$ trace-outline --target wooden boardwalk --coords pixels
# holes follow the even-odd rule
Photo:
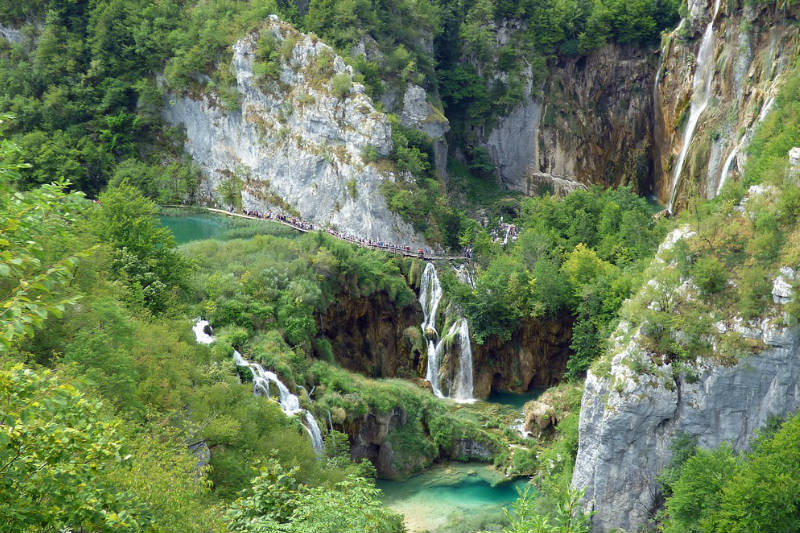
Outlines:
[[[314,231],[323,231],[336,239],[356,245],[360,247],[397,255],[423,259],[429,261],[445,260],[450,261],[465,261],[469,259],[461,255],[453,256],[424,253],[420,255],[419,250],[398,246],[381,245],[342,235],[337,232],[309,224],[295,224],[290,219],[268,218],[258,217],[215,208],[195,206],[165,205],[161,207],[186,208],[200,208],[212,213],[258,221],[266,221],[278,223],[303,233],[308,233]]]

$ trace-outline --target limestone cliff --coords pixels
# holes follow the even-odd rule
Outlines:
[[[689,143],[676,193],[678,208],[689,192],[695,190],[709,198],[715,196],[722,179],[739,177],[746,157],[746,150],[756,125],[766,114],[781,83],[781,75],[790,68],[800,53],[800,35],[796,26],[800,6],[795,5],[788,11],[777,9],[777,4],[759,4],[754,6],[744,1],[720,2],[713,0],[689,0],[689,13],[680,26],[664,38],[658,82],[654,89],[655,180],[659,197],[665,204],[669,199],[679,156],[684,143],[691,107],[695,76],[698,69],[697,54],[709,22],[713,22],[712,33],[710,98]]]
[[[337,363],[344,368],[372,377],[396,377],[413,378],[419,374],[420,358],[424,349],[419,328],[422,318],[422,312],[418,302],[403,308],[392,303],[384,291],[365,298],[341,297],[316,318],[318,333],[330,341]]]
[[[794,271],[785,267],[776,272],[772,290],[774,305],[757,320],[747,321],[724,310],[709,317],[714,323],[711,331],[702,334],[712,348],[711,354],[689,361],[679,360],[654,352],[648,337],[652,326],[632,315],[612,335],[610,352],[588,373],[581,405],[579,428],[579,445],[572,483],[575,488],[585,490],[584,500],[586,507],[594,509],[593,530],[603,532],[617,528],[632,532],[644,527],[661,501],[656,477],[670,461],[672,441],[682,433],[694,438],[702,448],[714,448],[726,440],[737,450],[746,449],[754,437],[754,431],[764,426],[769,417],[785,415],[800,408],[800,329],[786,327],[782,307],[792,297],[789,282],[795,275]],[[660,309],[669,299],[691,305],[699,296],[691,280],[680,278],[677,288],[666,285],[669,274],[648,283],[637,296],[642,301],[634,309]],[[693,234],[685,227],[670,234],[657,254],[653,268],[677,272],[677,264],[666,259],[664,253],[680,239],[691,239]],[[671,338],[682,339],[688,334],[682,331],[670,331]],[[754,187],[751,196],[765,189]]]
[[[361,85],[352,81],[353,71],[331,48],[312,36],[299,33],[273,16],[261,31],[244,37],[233,45],[233,59],[230,67],[235,75],[239,109],[225,108],[217,94],[172,96],[162,115],[168,122],[183,126],[186,131],[185,149],[205,173],[199,194],[210,202],[224,203],[221,187],[240,193],[242,206],[247,209],[284,211],[321,225],[333,227],[366,238],[420,245],[421,241],[411,227],[388,209],[381,188],[382,182],[395,180],[395,173],[368,162],[367,151],[385,157],[392,149],[391,128],[385,115],[377,111]],[[281,50],[274,77],[254,73],[258,39],[270,36]],[[338,76],[352,80],[342,94],[334,91],[333,80]]]
[[[571,351],[569,347],[571,341],[572,319],[568,315],[552,320],[528,319],[523,320],[508,342],[502,342],[495,337],[491,337],[482,345],[473,345],[475,377],[474,392],[476,397],[487,398],[492,391],[517,392],[525,392],[532,388],[543,388],[557,384],[564,372]]]
[[[496,126],[486,133],[484,142],[497,168],[499,178],[507,188],[532,195],[547,187],[545,178],[554,178],[586,184],[600,183],[606,185],[632,184],[640,193],[650,193],[650,162],[652,143],[651,90],[655,71],[654,62],[646,50],[631,46],[608,45],[585,56],[560,58],[552,67],[543,88],[528,86],[527,97],[506,116],[499,119]]]

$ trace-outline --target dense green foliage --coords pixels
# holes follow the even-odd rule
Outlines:
[[[0,82],[5,88],[0,100],[0,112],[12,112],[18,120],[6,128],[34,165],[21,171],[25,189],[61,177],[68,177],[75,188],[95,197],[107,183],[128,182],[162,203],[193,199],[199,173],[183,155],[181,134],[165,126],[158,117],[166,88],[176,93],[213,91],[222,107],[238,109],[238,95],[229,66],[233,41],[262,24],[274,12],[303,31],[313,32],[335,47],[357,71],[356,81],[364,82],[374,98],[388,91],[401,96],[408,82],[424,85],[432,95],[441,94],[459,144],[464,131],[461,118],[483,124],[516,104],[527,89],[522,70],[532,64],[539,78],[556,55],[585,53],[607,41],[655,43],[661,30],[676,24],[677,4],[672,0],[641,0],[634,3],[608,0],[586,3],[569,0],[539,2],[410,0],[386,2],[314,0],[306,4],[273,0],[196,2],[125,0],[83,0],[71,2],[40,1],[2,8],[0,23],[22,29],[22,43],[0,40]],[[395,124],[393,159],[400,171],[408,170],[415,178],[386,191],[391,207],[417,226],[417,231],[455,248],[464,222],[448,203],[444,188],[432,172],[433,160],[429,142]],[[261,39],[256,72],[257,79],[274,77],[282,50]],[[470,171],[485,178],[494,171],[486,151],[466,142]],[[511,42],[500,49],[494,44],[494,25],[508,20],[520,21]],[[334,92],[340,96],[350,91],[350,80],[334,79]],[[154,78],[163,71],[163,85],[157,86]],[[479,77],[473,59],[484,65]]]
[[[800,527],[799,495],[800,463],[800,416],[794,415],[778,428],[763,430],[752,451],[738,455],[732,451],[730,445],[724,444],[715,450],[689,449],[681,458],[684,462],[675,468],[675,473],[667,479],[668,496],[663,518],[663,531],[697,531],[702,532],[723,531],[738,532],[761,531],[794,531]]]
[[[64,185],[46,185],[18,193],[10,179],[20,180],[18,164],[0,168],[3,270],[0,294],[4,302],[1,334],[3,350],[0,360],[0,466],[2,470],[0,514],[3,532],[78,529],[105,531],[222,531],[230,527],[222,512],[243,489],[247,491],[259,463],[280,464],[307,490],[296,504],[304,524],[329,530],[365,528],[362,511],[370,510],[379,530],[397,530],[399,518],[381,508],[367,470],[349,463],[334,445],[329,460],[318,460],[299,421],[286,417],[275,402],[252,394],[252,386],[242,382],[231,358],[231,345],[223,340],[210,348],[195,344],[190,328],[191,307],[202,300],[192,262],[176,251],[171,235],[154,221],[155,206],[134,188],[124,184],[102,193],[100,205],[62,191]],[[328,263],[316,255],[318,282],[332,292],[338,281],[321,282],[338,253],[342,267],[366,284],[382,278],[381,263],[371,263],[349,247],[327,251]],[[274,313],[289,339],[309,336],[302,301],[279,301]],[[291,353],[280,331],[265,333],[260,355]],[[144,279],[163,282],[165,297],[155,300]],[[259,329],[259,310],[231,314],[238,320],[252,319]],[[414,297],[402,280],[394,298]],[[302,348],[296,346],[298,366],[308,368]],[[317,510],[338,511],[323,524]],[[379,288],[392,291],[392,276]],[[14,145],[3,143],[4,154],[15,150]]]
[[[575,353],[568,364],[568,375],[578,377],[602,351],[608,334],[614,327],[618,309],[639,283],[638,278],[664,232],[652,219],[653,208],[626,188],[604,191],[599,187],[585,191],[577,191],[560,200],[551,196],[528,199],[515,221],[520,229],[519,239],[504,250],[481,229],[474,229],[472,236],[479,268],[474,292],[450,279],[448,286],[469,318],[473,337],[480,344],[493,335],[507,341],[522,320],[534,318],[558,318],[570,314],[576,317],[572,345]]]

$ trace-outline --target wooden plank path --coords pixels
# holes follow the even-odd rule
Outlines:
[[[412,249],[407,250],[403,247],[397,246],[380,245],[359,240],[353,237],[343,236],[332,230],[326,230],[320,227],[309,224],[309,227],[294,223],[289,219],[281,219],[274,217],[270,218],[258,217],[241,213],[231,212],[226,210],[214,208],[198,206],[164,205],[161,207],[176,208],[200,208],[212,213],[258,221],[268,221],[278,223],[303,233],[308,233],[312,231],[323,231],[329,235],[341,241],[350,243],[361,247],[407,257],[420,258],[430,261],[440,260],[455,261],[467,261],[468,259],[462,255],[453,256],[424,253],[421,257],[418,250],[416,252]]]

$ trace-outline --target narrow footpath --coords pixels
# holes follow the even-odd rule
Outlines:
[[[428,261],[443,260],[450,260],[461,261],[470,259],[464,255],[441,255],[433,254],[430,250],[420,249],[414,249],[408,246],[361,238],[330,229],[325,229],[294,217],[289,217],[282,215],[275,215],[271,213],[259,216],[243,213],[232,212],[222,209],[198,206],[165,205],[161,207],[182,208],[200,208],[212,213],[252,220],[267,221],[278,223],[289,227],[303,233],[315,231],[324,231],[336,239],[354,244],[361,247],[402,256],[420,258]]]

